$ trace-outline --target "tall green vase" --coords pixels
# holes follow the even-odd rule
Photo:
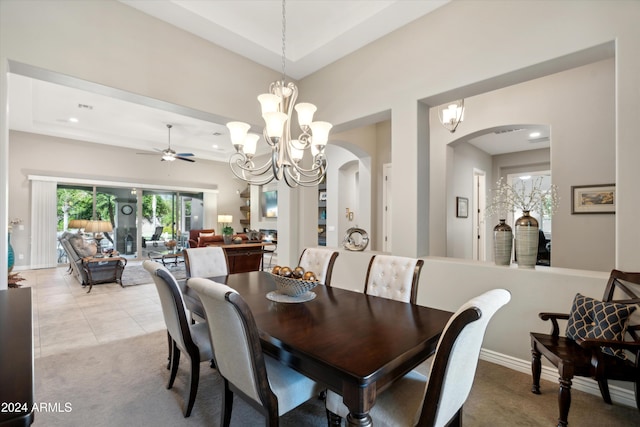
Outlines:
[[[11,233],[8,233],[8,271],[11,272],[14,265],[15,258],[13,249],[11,245]]]

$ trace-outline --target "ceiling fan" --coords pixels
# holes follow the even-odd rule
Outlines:
[[[171,148],[170,134],[172,126],[171,124],[167,124],[168,132],[168,148],[163,150],[154,148],[155,151],[160,152],[162,157],[160,161],[173,161],[177,159],[186,161],[191,162],[195,162],[195,160],[188,158],[195,155],[192,153],[177,153],[173,150]],[[156,154],[154,153],[136,153],[139,154]]]

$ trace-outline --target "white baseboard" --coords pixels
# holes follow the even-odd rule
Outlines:
[[[524,373],[531,375],[531,362],[519,359],[489,350],[482,349],[480,355],[480,359],[493,363]],[[633,391],[609,384],[609,388],[612,401],[617,404],[636,408],[635,395]],[[572,381],[572,389],[579,390],[597,396],[601,398],[600,390],[596,381],[589,378],[581,377],[575,377]],[[543,365],[541,371],[541,379],[547,380],[554,383],[558,384],[558,373],[557,369]],[[553,392],[557,392],[556,388]]]

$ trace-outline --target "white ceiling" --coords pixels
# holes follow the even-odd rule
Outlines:
[[[93,92],[14,74],[9,77],[9,129],[148,151],[167,148],[168,139],[166,124],[172,124],[171,145],[176,152],[194,152],[195,158],[226,161],[233,150],[225,124],[202,119],[202,114],[177,114],[174,108],[155,108]],[[290,0],[286,4],[286,71],[288,76],[299,79],[329,64],[396,29],[445,4],[450,0],[410,1],[406,0],[380,1]],[[124,4],[190,32],[277,71],[282,71],[281,4],[280,0],[119,0]],[[531,147],[522,131],[488,135],[470,143],[482,144],[482,149],[492,154],[499,154],[500,150],[517,151],[541,147]],[[498,140],[511,139],[508,149],[498,148]],[[517,149],[515,138],[521,146]]]
[[[446,4],[451,0],[424,0],[420,1],[394,0],[290,0],[285,3],[286,31],[286,74],[296,80],[300,79],[377,39]],[[121,2],[252,60],[277,71],[282,71],[282,1],[277,0],[118,0]]]

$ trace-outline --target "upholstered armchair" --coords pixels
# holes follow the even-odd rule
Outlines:
[[[210,237],[215,235],[215,229],[195,229],[189,231],[189,237],[188,241],[189,245],[189,248],[194,248],[198,247],[198,241],[200,237]]]

